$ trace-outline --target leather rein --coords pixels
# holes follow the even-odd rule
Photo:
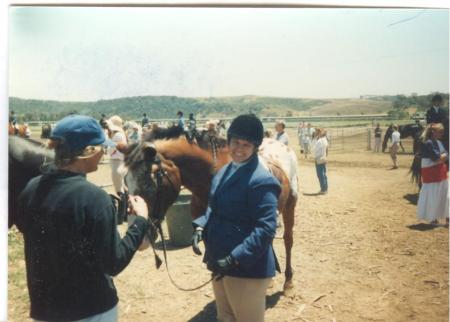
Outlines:
[[[162,206],[160,201],[162,198],[164,188],[163,183],[164,177],[168,180],[174,190],[176,190],[175,187],[166,170],[162,169],[162,161],[158,153],[154,158],[150,165],[150,169],[152,169],[152,165],[156,165],[157,169],[155,173],[156,180],[155,181],[156,191],[152,200],[152,216],[147,219],[149,224],[153,231],[157,232],[161,237],[161,241],[162,243],[164,260],[169,279],[174,286],[179,290],[184,291],[194,291],[202,288],[208,284],[213,280],[213,277],[209,280],[196,287],[190,288],[181,287],[176,283],[171,274],[168,265],[167,251],[166,244],[161,224],[165,216],[165,213],[161,213]],[[150,230],[147,230],[146,235],[151,245],[155,260],[156,267],[158,270],[163,262],[156,252],[155,247],[155,242],[157,238],[153,238]]]

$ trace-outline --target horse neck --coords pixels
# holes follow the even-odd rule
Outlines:
[[[225,164],[229,161],[228,153],[223,149],[218,149],[215,164],[211,151],[202,150],[197,144],[189,144],[184,138],[174,140],[155,141],[158,152],[162,154],[167,159],[172,160],[179,169],[181,177],[181,182],[183,186],[202,199],[207,199],[209,192],[212,179],[215,173]]]
[[[9,153],[11,157],[25,166],[34,169],[39,169],[42,165],[45,160],[54,160],[54,152],[50,150],[44,148],[37,142],[23,139],[13,136],[9,137]]]

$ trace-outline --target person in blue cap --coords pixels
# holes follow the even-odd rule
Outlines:
[[[278,199],[281,189],[279,181],[259,162],[257,151],[263,139],[264,132],[262,122],[254,114],[243,114],[233,120],[227,132],[228,146],[232,161],[220,169],[212,181],[207,212],[192,222],[195,230],[192,240],[192,246],[195,253],[200,255],[199,241],[204,240],[205,246],[204,261],[214,277],[213,286],[217,310],[217,320],[222,321],[243,321],[264,322],[266,291],[277,267],[277,262],[272,246],[272,242],[275,235]]]
[[[144,200],[136,196],[130,196],[131,211],[138,216],[122,239],[116,228],[117,223],[116,210],[111,198],[105,191],[86,180],[86,174],[96,171],[103,152],[101,145],[105,142],[104,132],[97,121],[91,117],[79,115],[71,115],[64,118],[57,123],[50,136],[50,145],[55,151],[54,163],[44,168],[43,174],[31,180],[19,197],[20,203],[16,225],[23,235],[28,289],[31,304],[30,317],[36,321],[102,321],[113,322],[118,320],[117,304],[118,298],[112,277],[120,273],[130,262],[148,230],[148,211]]]

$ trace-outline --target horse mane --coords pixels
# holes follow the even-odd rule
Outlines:
[[[178,137],[180,138],[169,140],[159,140],[154,142],[158,151],[164,156],[172,160],[176,160],[180,163],[191,162],[194,160],[199,160],[204,166],[212,164],[212,157],[210,153],[198,145],[193,143],[189,143],[184,137]]]
[[[178,126],[171,126],[173,127],[165,128],[156,128],[149,132],[146,132],[143,136],[143,141],[153,142],[153,141],[165,139],[167,140],[172,139],[178,138],[185,133],[182,127]]]

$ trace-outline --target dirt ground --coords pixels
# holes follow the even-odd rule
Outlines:
[[[274,279],[274,286],[268,291],[266,321],[448,321],[448,254],[448,229],[444,227],[430,227],[415,218],[417,190],[410,182],[407,172],[412,155],[399,155],[400,169],[392,170],[389,154],[360,152],[330,155],[328,168],[329,190],[328,195],[317,195],[319,187],[313,162],[299,156],[300,196],[296,210],[296,222],[294,234],[293,260],[295,289],[291,294],[285,295],[281,292],[285,275],[279,274]],[[170,283],[165,267],[156,270],[152,252],[148,250],[136,254],[130,265],[114,280],[120,297],[119,307],[120,321],[184,321],[207,322],[215,320],[214,298],[210,285],[193,292],[181,292]],[[23,273],[24,267],[20,235],[12,230],[10,238],[15,244],[9,248],[9,321],[26,321],[28,314],[28,301]],[[194,287],[209,279],[209,274],[201,262],[201,257],[194,255],[190,247],[180,248],[171,247],[168,253],[171,274],[178,284],[184,287]],[[99,184],[109,184],[109,167],[106,163],[89,179]],[[274,243],[282,268],[285,260],[283,240],[277,237]]]

